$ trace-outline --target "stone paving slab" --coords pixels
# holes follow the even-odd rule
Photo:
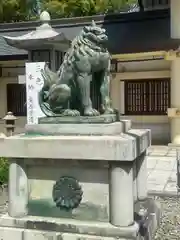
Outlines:
[[[164,160],[160,159],[162,160],[157,160],[157,162],[155,168],[156,170],[169,171],[173,171],[174,167],[175,165],[176,167],[176,162],[174,160],[174,156],[173,158],[171,157],[166,157],[166,159]]]
[[[177,172],[176,167],[177,169],[176,160],[176,153],[175,149],[171,149],[166,146],[152,146],[148,149],[147,153],[147,157],[148,177],[148,188],[149,192],[153,193],[170,194],[177,194],[177,176],[176,174]]]
[[[176,156],[176,152],[174,148],[170,148],[166,146],[158,146],[154,145],[150,147],[149,146],[147,153],[148,156],[167,156],[171,157],[170,156],[174,157]]]

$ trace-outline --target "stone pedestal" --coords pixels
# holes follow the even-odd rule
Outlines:
[[[109,186],[110,208],[110,222],[115,226],[124,226],[126,227],[132,225],[134,222],[134,207],[132,203],[133,203],[133,171],[132,162],[124,162],[123,165],[118,162],[115,162],[110,164],[109,171]]]
[[[141,200],[145,200],[147,197],[147,185],[141,180],[143,179],[147,179],[147,164],[146,151],[144,151],[138,158],[136,161],[136,183],[137,195],[137,199],[143,201]]]
[[[0,216],[0,237],[4,240],[9,240],[12,233],[15,240],[41,239],[44,240],[50,238],[54,240],[79,239],[103,239],[112,240],[117,238],[121,240],[129,239],[142,239],[142,235],[139,229],[143,229],[140,213],[143,202],[147,201],[147,182],[146,159],[145,153],[147,148],[150,144],[150,130],[131,129],[129,120],[105,125],[92,124],[87,132],[85,125],[70,125],[70,130],[75,129],[71,135],[67,127],[56,126],[52,126],[52,129],[45,125],[27,126],[28,134],[24,134],[0,139],[0,151],[3,156],[9,158],[10,163],[9,186],[9,215]],[[135,201],[143,200],[139,207],[135,209]],[[44,130],[50,133],[46,136],[42,134]],[[143,217],[143,225],[146,221],[146,214]],[[154,229],[153,229],[149,239],[151,239]],[[59,134],[54,134],[56,129]],[[151,220],[150,225],[154,226]]]
[[[9,181],[10,179],[9,186],[9,203],[8,212],[10,216],[15,217],[22,217],[27,215],[28,211],[27,204],[28,206],[28,193],[29,195],[28,187],[28,183],[27,172],[24,166],[26,165],[20,160],[16,159],[14,159],[10,160],[11,163],[9,169]]]

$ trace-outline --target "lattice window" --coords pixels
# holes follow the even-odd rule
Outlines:
[[[125,114],[128,115],[165,115],[168,107],[170,107],[170,79],[156,79],[148,80],[150,79],[146,80],[131,80],[125,81]]]
[[[25,116],[27,115],[26,102],[26,85],[24,84],[7,84],[7,111],[11,111],[16,116]]]

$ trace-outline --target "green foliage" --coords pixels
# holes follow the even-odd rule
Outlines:
[[[85,16],[97,14],[101,14],[111,12],[118,12],[125,8],[126,10],[132,4],[137,2],[137,0],[1,0],[0,9],[0,22],[10,22],[23,21],[38,18],[38,13],[40,6],[42,10],[47,9],[50,13],[52,18],[70,17],[81,16]]]
[[[25,19],[25,15],[27,14],[26,9],[26,5],[25,0],[1,0],[0,11],[0,21],[3,22],[13,22],[20,21]]]
[[[1,157],[0,160],[0,185],[3,184],[7,183],[8,182],[8,178],[9,164],[8,160],[5,158]]]
[[[136,3],[136,0],[46,0],[43,5],[45,10],[46,8],[50,13],[53,18],[64,17],[88,16],[91,15],[108,13],[111,12],[111,13],[118,12],[122,9],[124,8],[128,8],[131,4]]]

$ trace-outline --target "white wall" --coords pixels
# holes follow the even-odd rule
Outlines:
[[[126,62],[121,63],[121,65],[123,72],[115,74],[111,82],[111,95],[113,106],[114,108],[118,109],[120,113],[124,114],[124,82],[122,81],[129,80],[138,79],[163,78],[170,77],[171,75],[170,70],[171,62],[163,60],[151,60],[153,61],[133,62]],[[165,140],[161,143],[167,143],[170,137],[169,120],[167,116],[160,116],[156,115],[150,116],[141,115],[135,116],[127,116],[125,115],[120,118],[125,119],[131,119],[133,123],[133,127],[151,128],[152,134],[153,142],[156,143],[163,139]]]

